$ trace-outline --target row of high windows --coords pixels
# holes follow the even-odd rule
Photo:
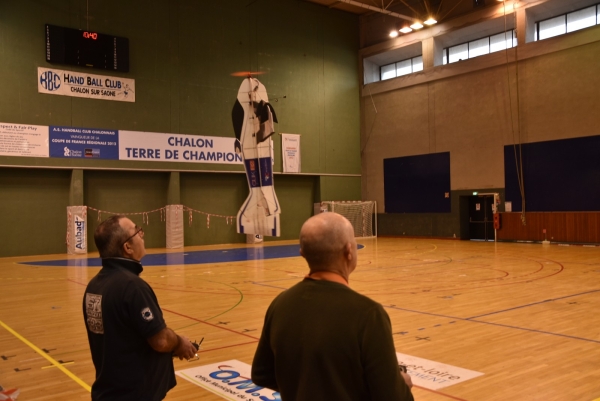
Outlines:
[[[499,51],[516,46],[517,44],[516,30],[512,30],[489,36],[454,46],[443,49],[443,65]]]
[[[381,80],[384,80],[404,75],[423,70],[423,61],[422,56],[419,56],[408,59],[385,65],[380,68]]]
[[[534,38],[535,41],[549,38],[600,24],[600,3],[585,8],[536,22]],[[470,41],[443,49],[442,65],[443,65],[488,54],[517,46],[516,30],[512,29],[508,31]],[[380,79],[385,80],[423,70],[423,64],[422,55],[411,58],[380,66]]]
[[[536,22],[535,27],[535,40],[541,40],[556,36],[575,31],[596,25],[600,22],[600,3],[583,9],[557,16],[544,20]]]

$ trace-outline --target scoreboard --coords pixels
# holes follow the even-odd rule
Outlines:
[[[46,59],[49,63],[66,64],[101,69],[125,72],[129,72],[129,39],[106,34],[63,27],[46,24]]]

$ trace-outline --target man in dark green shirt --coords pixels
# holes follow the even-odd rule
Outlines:
[[[357,265],[357,247],[352,226],[343,216],[333,213],[323,213],[309,219],[303,226],[300,233],[301,254],[308,262],[310,271],[303,281],[280,294],[271,304],[266,314],[263,330],[252,365],[252,380],[255,384],[279,391],[283,401],[413,401],[410,376],[398,369],[389,317],[380,304],[350,289],[348,285],[348,277]]]

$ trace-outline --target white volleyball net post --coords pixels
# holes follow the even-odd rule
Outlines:
[[[324,211],[334,212],[344,216],[350,221],[354,229],[355,237],[365,238],[377,236],[377,207],[375,201],[323,201],[321,204],[321,210]]]

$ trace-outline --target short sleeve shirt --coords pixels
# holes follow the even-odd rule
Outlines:
[[[155,293],[152,289],[139,275],[143,268],[137,261],[119,258],[103,258],[103,268],[88,284],[83,301],[83,311],[93,360],[96,370],[96,380],[92,387],[92,400],[162,400],[168,391],[176,384],[171,353],[160,353],[152,349],[147,340],[166,327]]]

